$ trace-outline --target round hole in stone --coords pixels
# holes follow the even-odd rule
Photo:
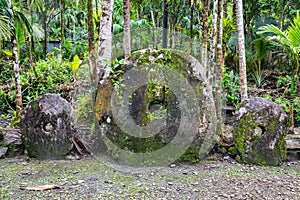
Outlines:
[[[49,122],[45,122],[43,125],[43,130],[45,133],[49,133],[54,129],[53,125]]]
[[[152,117],[156,118],[160,118],[164,116],[166,114],[167,110],[167,109],[163,103],[159,100],[153,100],[155,101],[151,101],[148,108],[150,113],[152,116]]]
[[[255,128],[254,132],[254,135],[257,136],[262,136],[265,132],[265,127],[261,125],[259,125]]]

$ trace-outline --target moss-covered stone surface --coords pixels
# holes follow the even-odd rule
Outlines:
[[[96,116],[107,138],[115,144],[107,148],[114,152],[113,146],[117,144],[118,148],[125,149],[137,153],[143,153],[152,152],[162,148],[173,140],[182,124],[182,111],[180,107],[179,99],[184,99],[195,98],[190,102],[196,102],[195,104],[189,103],[189,99],[185,104],[191,109],[192,114],[196,113],[198,109],[200,114],[183,126],[197,129],[196,134],[190,147],[187,152],[181,159],[194,162],[199,159],[200,154],[206,155],[210,149],[205,147],[203,152],[199,152],[202,144],[205,138],[209,138],[211,142],[215,133],[216,123],[216,118],[213,98],[211,88],[207,83],[205,76],[205,70],[197,60],[191,56],[180,51],[167,49],[159,50],[146,49],[133,53],[131,57],[132,65],[124,65],[117,69],[112,73],[110,78],[99,88],[96,99]],[[153,71],[154,77],[148,78],[152,80],[159,79],[163,79],[167,72],[164,69],[171,69],[182,75],[182,77],[175,77],[171,80],[168,80],[171,85],[176,85],[181,86],[186,79],[188,83],[193,89],[194,97],[189,96],[188,90],[184,88],[180,88],[181,94],[174,92],[174,88],[158,82],[150,82],[136,89],[130,96],[130,101],[127,106],[131,117],[135,124],[139,126],[145,127],[155,120],[163,122],[165,116],[165,124],[159,132],[150,137],[140,138],[133,136],[120,128],[116,123],[111,109],[111,100],[112,90],[117,91],[118,97],[118,104],[123,104],[123,94],[130,89],[126,84],[124,87],[124,79],[132,79],[132,77],[122,76],[131,70],[135,73],[139,73],[139,70]],[[141,79],[132,81],[133,85],[138,85]],[[190,130],[186,130],[184,134],[188,137]],[[125,117],[123,123],[127,123]],[[181,144],[177,143],[174,147]],[[196,123],[193,124],[193,119]],[[205,145],[210,147],[210,144]]]
[[[22,112],[21,119],[21,124],[20,128],[22,133],[22,142],[30,157],[34,157],[40,159],[63,159],[69,153],[73,146],[72,137],[72,128],[74,125],[74,118],[72,108],[70,104],[64,99],[54,94],[46,94],[41,96],[36,100],[31,102],[26,106]]]
[[[242,104],[239,110],[235,115],[237,121],[234,126],[233,134],[235,146],[242,161],[242,162],[260,165],[279,165],[286,160],[286,143],[285,139],[288,129],[288,117],[280,106],[269,100],[261,98],[251,98]]]

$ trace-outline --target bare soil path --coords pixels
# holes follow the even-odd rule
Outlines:
[[[25,157],[0,159],[0,199],[83,199],[290,199],[300,199],[300,161],[284,163],[281,167],[264,167],[245,165],[241,165],[230,159],[224,159],[218,155],[213,155],[197,164],[189,165],[180,163],[164,167],[136,167],[120,165],[103,156],[96,159],[69,160],[51,161],[39,161],[32,159],[29,160]],[[28,186],[51,185],[51,184],[60,185],[61,189],[42,191],[36,191],[20,190],[19,186]]]

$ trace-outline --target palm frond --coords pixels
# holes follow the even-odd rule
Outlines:
[[[132,20],[130,21],[130,25],[131,29],[141,28],[145,28],[150,27],[150,23],[145,19],[142,19],[138,20]]]
[[[7,16],[0,15],[0,41],[2,40],[6,40],[10,38],[11,34],[11,29],[10,31],[11,23],[11,22]]]
[[[38,10],[36,11],[40,12],[45,10],[45,4],[44,0],[32,0],[31,2],[30,9],[33,10]]]
[[[275,37],[277,36],[281,38],[287,39],[287,37],[286,33],[281,30],[277,27],[273,25],[265,25],[267,26],[259,27],[259,29],[258,34],[269,33],[271,33],[275,35]]]
[[[297,17],[295,17],[292,24],[287,28],[286,32],[288,36],[293,47],[300,49],[300,16],[298,13]]]
[[[20,23],[24,23],[26,27],[26,28],[31,35],[32,31],[32,26],[30,22],[23,12],[17,11],[14,12],[14,17],[16,21],[17,19]]]
[[[258,36],[254,41],[255,54],[257,58],[261,60],[262,59],[266,56],[268,51],[267,50],[268,44],[269,44],[268,40],[267,40],[263,37],[258,35]]]

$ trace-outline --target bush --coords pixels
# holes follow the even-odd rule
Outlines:
[[[223,101],[226,102],[226,105],[237,107],[240,101],[240,79],[238,75],[239,74],[234,73],[233,70],[229,71],[229,73],[225,67],[223,70],[223,77],[222,81],[223,91]]]
[[[38,77],[36,77],[32,69],[27,69],[22,66],[21,73],[21,83],[23,99],[23,105],[25,106],[29,102],[36,99],[39,95],[47,93],[60,93],[60,85],[65,84],[67,85],[71,83],[73,75],[72,69],[67,66],[66,62],[62,62],[58,56],[54,56],[53,54],[49,54],[48,58],[45,60],[41,60],[36,63],[35,62],[35,66]],[[12,87],[6,88],[0,91],[0,109],[8,111],[7,110],[15,108],[15,92],[14,75],[12,67],[8,64],[4,65],[0,63],[0,85],[11,83]]]
[[[70,84],[72,76],[72,72],[71,68],[67,66],[66,62],[61,62],[61,59],[58,57],[50,54],[47,60],[41,60],[36,63],[36,70],[38,77],[35,76],[33,70],[29,70],[21,75],[21,82],[23,93],[23,103],[26,104],[30,101],[36,99],[39,95],[47,93],[59,93],[60,89],[59,88],[61,84]]]

